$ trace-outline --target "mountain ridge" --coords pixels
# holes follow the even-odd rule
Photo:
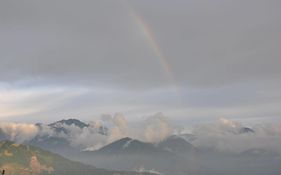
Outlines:
[[[83,164],[79,162],[71,161],[59,155],[43,150],[43,149],[28,145],[18,144],[14,142],[8,141],[0,141],[0,169],[5,169],[7,175],[16,175],[20,174],[31,175],[48,175],[46,174],[55,175],[71,175],[77,174],[90,175],[94,174],[103,175],[112,175],[117,173],[125,175],[135,175],[139,173],[134,172],[128,172],[114,171],[102,169],[97,168],[93,166]]]

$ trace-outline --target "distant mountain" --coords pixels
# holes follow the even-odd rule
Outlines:
[[[80,128],[86,127],[88,125],[76,119],[69,119],[67,120],[63,120],[46,125],[50,128],[49,129],[55,134],[46,134],[44,135],[40,134],[31,140],[24,143],[27,144],[32,145],[55,153],[59,153],[60,155],[67,156],[70,154],[68,153],[74,154],[80,151],[76,148],[72,147],[70,141],[66,138],[69,133],[69,132],[65,126],[72,126],[70,125],[76,126]],[[36,124],[39,129],[39,130],[43,130],[44,125],[42,124]],[[63,135],[64,137],[61,136]]]
[[[87,124],[76,119],[68,119],[66,120],[62,120],[52,123],[47,126],[49,126],[54,129],[55,129],[56,132],[64,132],[66,134],[68,133],[67,129],[63,126],[70,126],[72,125],[80,128],[81,129],[85,127],[87,127],[90,125],[88,124]]]
[[[197,139],[197,138],[198,137],[193,134],[187,133],[183,133],[185,134],[179,134],[175,136],[185,139],[188,143],[189,142],[190,143]]]
[[[242,127],[239,131],[240,134],[249,133],[253,133],[256,132],[252,129],[247,127]]]
[[[35,147],[17,144],[13,142],[7,141],[2,141],[0,144],[0,169],[4,169],[7,175],[18,175],[22,174],[27,175],[48,175],[46,174],[55,175],[75,175],[79,174],[88,175],[106,175],[121,174],[134,175],[139,174],[134,172],[124,172],[110,171],[102,169],[95,168],[95,167],[76,162],[71,161],[62,157],[58,155]],[[149,174],[148,172],[144,174]]]
[[[49,127],[55,131],[55,132],[60,133],[68,134],[69,132],[67,127],[73,126],[77,127],[81,129],[86,128],[90,126],[90,124],[85,123],[77,119],[65,119],[49,124],[48,125]],[[103,135],[107,135],[108,133],[108,128],[106,127],[101,125],[98,129],[98,133],[99,133]]]
[[[196,149],[192,144],[188,142],[184,139],[182,137],[175,135],[173,135],[171,136],[159,143],[158,144],[157,146],[160,148],[164,149],[164,150],[176,153],[181,154],[188,152],[195,151]]]
[[[71,131],[72,127],[76,127],[82,129],[89,127],[90,127],[90,125],[79,120],[75,119],[65,119],[46,125],[53,133],[54,134],[50,134],[42,135],[43,134],[37,135],[35,138],[25,143],[35,146],[54,152],[70,158],[74,157],[78,155],[79,155],[81,150],[85,149],[84,147],[80,146],[75,146],[71,145]],[[97,132],[102,135],[106,135],[108,134],[108,130],[109,129],[104,126],[100,126],[100,127]],[[36,124],[39,129],[39,130],[43,130],[44,125],[42,124]]]
[[[150,143],[141,142],[141,141],[127,137],[122,139],[121,139],[114,142],[103,147],[95,152],[97,154],[118,155],[116,154],[150,154],[161,153],[165,153],[165,151],[157,147]]]
[[[6,140],[8,137],[2,130],[0,127],[0,142],[2,140]]]
[[[37,136],[33,139],[25,143],[26,144],[32,145],[52,152],[61,154],[61,155],[69,157],[70,155],[79,153],[80,151],[79,149],[72,146],[71,145],[70,141],[65,138],[53,136],[49,136],[46,135],[42,136]]]
[[[241,154],[240,152],[240,156],[246,156],[261,157],[259,156],[266,157],[278,157],[281,155],[278,153],[273,151],[265,150],[267,149],[257,148],[253,148],[242,152]]]
[[[84,155],[81,161],[96,165],[97,166],[103,168],[114,169],[118,170],[129,171],[143,168],[147,170],[154,170],[161,173],[165,172],[165,174],[175,174],[174,171],[180,167],[184,167],[180,169],[185,169],[186,167],[183,166],[182,163],[187,163],[182,159],[184,158],[179,156],[175,153],[170,150],[166,150],[159,146],[154,144],[150,143],[143,142],[138,140],[126,137],[116,141],[103,147],[98,150],[94,151],[88,151],[84,152],[83,151]],[[182,174],[186,175],[187,171],[186,170]]]

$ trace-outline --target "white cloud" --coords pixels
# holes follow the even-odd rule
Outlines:
[[[9,140],[14,141],[21,143],[25,141],[31,140],[33,138],[39,133],[39,129],[36,125],[32,124],[16,123],[0,123],[0,128],[3,133],[7,136]]]
[[[264,124],[255,124],[252,128],[254,131],[254,133],[251,132],[241,133],[241,128],[246,127],[241,123],[223,118],[217,121],[219,122],[206,124],[202,124],[194,128],[192,132],[196,137],[193,143],[198,147],[206,148],[210,148],[225,152],[238,153],[251,149],[255,148],[259,149],[263,149],[269,151],[281,153],[280,145],[281,143],[281,127],[280,123]]]

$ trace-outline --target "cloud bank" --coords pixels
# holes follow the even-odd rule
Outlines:
[[[265,150],[271,152],[276,152],[281,153],[280,145],[281,143],[281,123],[261,124],[256,124],[251,127],[254,132],[241,132],[245,127],[242,123],[222,118],[215,123],[204,124],[196,127],[192,129],[192,134],[196,135],[196,139],[192,143],[198,147],[205,148],[209,148],[217,150],[224,152],[237,153],[241,153],[250,149],[258,149]]]
[[[0,132],[6,136],[7,136],[7,139],[18,142],[22,143],[22,142],[30,140],[36,136],[40,132],[38,127],[37,126],[33,124],[15,123],[0,123]]]
[[[60,124],[59,126],[65,129],[66,133],[64,132],[56,132],[55,129],[50,126],[42,124],[38,125],[33,124],[17,123],[11,123],[1,122],[0,124],[1,134],[8,139],[14,141],[22,143],[27,142],[31,140],[37,136],[41,137],[45,136],[49,137],[53,137],[64,138],[70,141],[71,145],[75,147],[78,146],[83,147],[86,149],[96,149],[101,147],[116,140],[126,137],[130,137],[148,142],[159,142],[167,137],[172,134],[173,130],[172,126],[169,124],[168,120],[162,113],[158,113],[149,117],[137,125],[133,126],[129,125],[123,114],[119,113],[114,114],[116,115],[102,115],[101,119],[99,120],[89,122],[89,126],[81,128],[81,127],[74,125]]]
[[[113,115],[103,115],[100,120],[89,122],[88,127],[84,127],[82,128],[75,125],[68,125],[64,124],[60,125],[68,132],[57,132],[49,126],[45,125],[38,125],[22,123],[0,123],[1,138],[4,138],[21,143],[27,142],[36,137],[54,137],[63,138],[69,141],[72,146],[88,150],[95,150],[114,141],[125,137],[129,137],[141,140],[147,142],[156,143],[174,134],[185,138],[195,146],[200,149],[214,149],[222,152],[235,153],[240,153],[252,149],[262,150],[273,153],[281,153],[281,123],[255,124],[249,128],[243,125],[242,123],[224,118],[220,118],[217,122],[201,124],[194,126],[185,132],[181,129],[180,134],[178,127],[172,125],[167,118],[162,113],[158,113],[149,117],[136,125],[127,122],[125,116],[120,113]],[[191,135],[193,139],[188,139]]]

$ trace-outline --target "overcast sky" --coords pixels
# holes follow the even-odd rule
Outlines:
[[[124,1],[118,0],[81,0],[77,1],[71,0],[1,0],[0,8],[0,121],[25,121],[30,122],[51,121],[63,118],[74,117],[86,120],[97,118],[102,114],[121,112],[130,120],[137,120],[160,111],[173,120],[193,123],[215,119],[222,117],[256,121],[274,121],[279,119],[281,114],[281,19],[281,0],[153,0]]]

